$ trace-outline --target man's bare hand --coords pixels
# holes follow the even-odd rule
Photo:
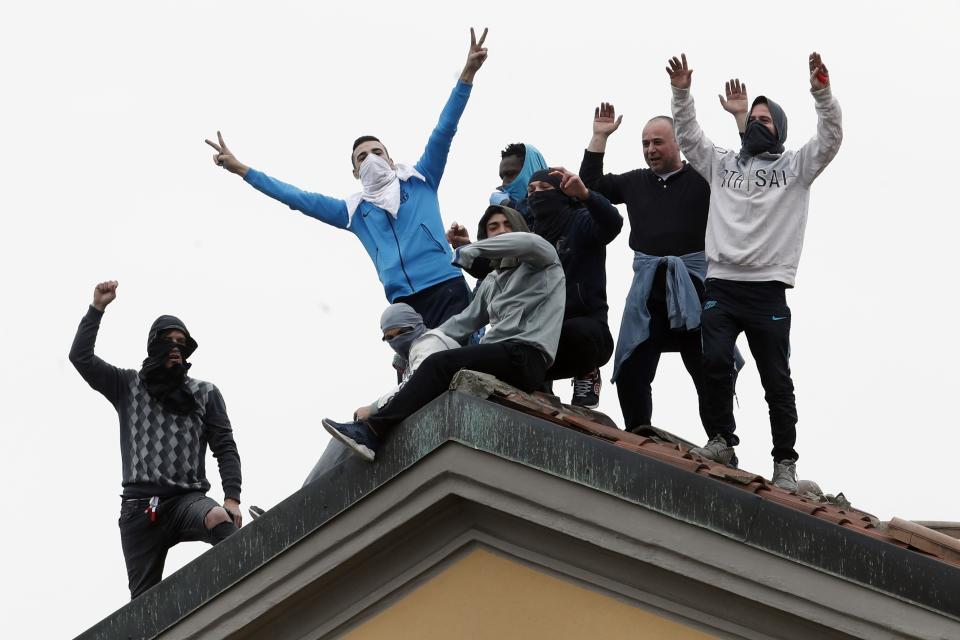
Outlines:
[[[239,528],[242,526],[242,515],[240,509],[240,503],[234,499],[228,498],[223,501],[223,507],[235,525]]]
[[[722,95],[718,95],[722,108],[735,116],[739,114],[746,114],[748,110],[748,96],[745,83],[741,83],[740,79],[736,78],[730,80],[725,83],[725,90],[726,98]]]
[[[586,200],[589,196],[589,191],[578,175],[562,167],[550,167],[550,175],[560,177],[561,181],[560,188],[563,193],[580,201]]]
[[[102,282],[96,285],[94,290],[92,306],[98,310],[103,312],[107,306],[116,298],[116,290],[118,286],[118,281],[113,280]]]
[[[693,70],[689,69],[687,59],[683,52],[680,58],[674,57],[669,60],[666,69],[672,86],[683,89],[689,89],[691,85],[691,78]]]
[[[616,117],[615,109],[613,104],[603,102],[596,108],[593,123],[593,132],[594,136],[602,136],[607,137],[616,131],[621,124],[623,116]]]
[[[722,95],[718,95],[722,108],[733,115],[737,121],[738,127],[741,132],[745,131],[749,105],[746,85],[737,78],[733,78],[725,83],[725,90],[726,98]]]
[[[488,32],[488,28],[485,28],[478,42],[474,29],[471,27],[470,31],[471,41],[466,63],[459,79],[466,84],[472,84],[475,75],[487,58],[488,50],[483,45]]]
[[[218,143],[215,143],[208,139],[204,141],[218,152],[213,157],[215,164],[235,174],[245,177],[249,168],[238,161],[234,154],[230,151],[225,143],[220,131],[217,131]]]
[[[446,239],[453,249],[456,249],[471,243],[469,233],[466,228],[454,221],[446,233]]]
[[[816,52],[812,52],[809,56],[808,61],[808,65],[810,73],[810,82],[812,91],[818,91],[824,88],[830,84],[829,73],[825,64],[822,62],[820,54]]]

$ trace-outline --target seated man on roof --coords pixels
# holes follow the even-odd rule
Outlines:
[[[603,196],[587,188],[578,176],[561,167],[532,172],[527,182],[529,208],[534,221],[534,233],[548,241],[558,252],[566,279],[566,292],[562,331],[555,360],[546,374],[547,380],[571,379],[574,389],[571,404],[591,408],[598,407],[601,382],[599,368],[609,361],[614,345],[607,321],[606,278],[606,246],[622,231],[623,219],[617,209]],[[457,235],[448,235],[455,247],[469,244],[469,237],[462,228]]]
[[[365,420],[340,423],[325,418],[322,423],[332,435],[369,461],[373,460],[381,442],[396,425],[446,391],[454,375],[462,368],[488,373],[524,391],[533,391],[543,384],[547,370],[554,361],[560,337],[565,299],[565,278],[558,254],[549,242],[529,232],[519,213],[506,207],[491,204],[481,220],[478,231],[480,240],[456,250],[454,264],[468,271],[482,267],[487,274],[467,309],[443,323],[437,330],[462,344],[480,327],[489,326],[479,344],[439,352],[428,357],[386,405]]]
[[[361,136],[354,142],[351,157],[354,177],[361,181],[361,191],[344,200],[302,190],[242,164],[228,148],[218,131],[218,142],[205,141],[217,151],[213,162],[230,172],[239,175],[251,186],[292,208],[333,226],[354,233],[374,264],[388,301],[407,303],[420,314],[430,329],[467,307],[471,295],[462,274],[450,264],[451,250],[443,243],[444,231],[437,194],[457,125],[471,92],[474,77],[488,55],[483,45],[487,32],[486,28],[478,41],[471,28],[471,42],[465,66],[419,161],[412,167],[395,163],[380,140],[373,136]]]
[[[369,405],[362,406],[355,411],[354,420],[367,420],[381,410],[409,380],[426,358],[434,353],[461,347],[458,343],[436,329],[427,330],[421,317],[412,307],[403,303],[396,303],[389,306],[382,314],[380,322],[382,338],[406,365],[401,381],[398,385]],[[304,486],[315,480],[347,458],[353,452],[336,439],[331,439],[304,482]],[[251,517],[258,518],[266,511],[255,505],[249,507]]]
[[[356,419],[365,420],[381,410],[409,380],[426,358],[435,353],[461,347],[458,343],[437,329],[428,330],[425,325],[421,316],[411,307],[404,303],[393,303],[383,312],[380,322],[383,340],[405,363],[405,369],[398,385],[369,405],[358,408],[354,414]]]

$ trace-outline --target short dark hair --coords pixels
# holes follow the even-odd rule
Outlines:
[[[501,159],[511,156],[515,156],[519,158],[521,162],[525,160],[525,154],[526,152],[524,143],[510,143],[501,153]]]
[[[352,147],[351,156],[351,167],[354,167],[354,162],[353,153],[358,146],[366,142],[378,142],[383,144],[377,137],[370,135],[365,135],[357,138],[354,142]]]

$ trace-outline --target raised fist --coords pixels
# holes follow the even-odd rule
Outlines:
[[[92,306],[102,312],[116,297],[116,290],[118,285],[118,281],[113,280],[99,283],[95,287]]]

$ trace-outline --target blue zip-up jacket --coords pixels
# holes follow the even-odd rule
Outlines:
[[[461,272],[451,264],[453,254],[445,239],[445,231],[440,212],[437,190],[445,168],[452,140],[473,86],[458,82],[446,104],[415,168],[427,181],[422,181],[415,177],[401,183],[401,203],[395,219],[386,211],[366,201],[361,201],[350,224],[346,201],[317,193],[307,192],[250,168],[244,180],[260,191],[292,208],[336,227],[348,230],[358,237],[374,264],[388,300],[392,302],[448,280],[462,277]]]

